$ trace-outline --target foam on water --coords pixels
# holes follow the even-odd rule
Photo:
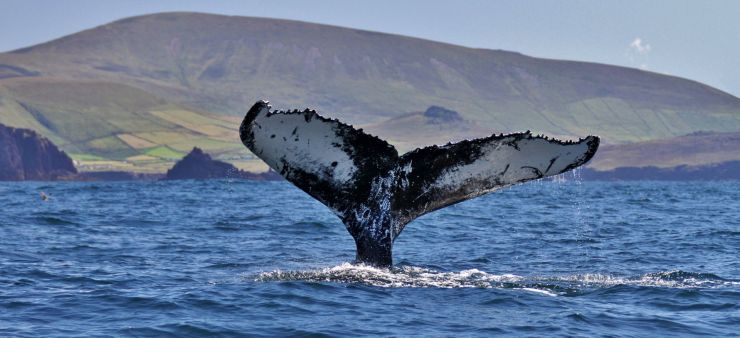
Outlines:
[[[570,276],[551,278],[542,278],[542,280],[552,280],[576,283],[585,286],[589,286],[608,287],[618,285],[626,285],[656,287],[679,288],[711,288],[727,286],[736,286],[740,285],[740,281],[724,279],[713,274],[687,272],[679,270],[651,273],[633,277],[623,277],[600,274],[582,274]]]
[[[623,277],[600,274],[582,274],[566,276],[522,276],[511,274],[492,274],[476,269],[448,272],[413,266],[401,266],[389,268],[379,268],[363,264],[343,263],[336,266],[324,268],[293,271],[274,270],[246,277],[258,282],[291,281],[344,283],[358,284],[390,288],[489,288],[516,289],[545,294],[551,296],[571,294],[596,288],[606,288],[620,285],[677,288],[711,288],[740,285],[740,281],[724,279],[712,274],[693,273],[680,270],[652,273],[634,277]]]
[[[278,270],[261,273],[253,278],[257,281],[292,281],[296,280],[314,282],[358,283],[382,287],[426,287],[449,288],[465,288],[476,287],[481,288],[492,287],[493,283],[513,283],[519,281],[521,277],[513,275],[494,275],[475,269],[464,270],[457,272],[441,272],[420,267],[404,266],[390,268],[379,268],[362,264],[343,263],[337,266],[325,268],[299,271],[284,271]]]

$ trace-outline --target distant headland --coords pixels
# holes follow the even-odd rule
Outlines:
[[[56,180],[77,175],[77,171],[73,164],[72,159],[49,140],[39,135],[33,130],[9,127],[0,123],[0,180],[10,181],[31,180]]]

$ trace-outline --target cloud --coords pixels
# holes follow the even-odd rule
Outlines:
[[[641,37],[635,37],[630,44],[629,42],[627,53],[626,51],[626,56],[630,64],[641,69],[646,70],[648,69],[648,54],[652,51],[652,46],[648,43],[644,41]]]
[[[652,48],[650,44],[643,41],[641,37],[637,37],[629,44],[629,48],[633,51],[637,53],[642,55],[646,54],[650,52]]]

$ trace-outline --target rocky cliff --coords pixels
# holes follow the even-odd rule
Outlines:
[[[23,180],[53,180],[76,174],[77,172],[70,157],[65,152],[61,151],[49,140],[39,135],[34,131],[27,129],[13,128],[0,124],[0,180],[12,181]]]
[[[252,173],[243,171],[228,163],[212,159],[212,157],[204,152],[199,148],[195,147],[190,153],[172,167],[167,173],[165,179],[169,180],[186,179],[203,179],[226,178],[234,178],[260,180],[277,180],[281,177],[274,172],[260,173]]]

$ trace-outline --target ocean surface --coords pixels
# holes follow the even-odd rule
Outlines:
[[[738,336],[740,332],[740,182],[582,182],[570,173],[557,182],[531,182],[433,212],[409,224],[394,244],[394,268],[380,269],[354,264],[354,242],[338,219],[323,206],[288,183],[229,180],[161,182],[52,183],[40,182],[0,183],[0,337],[191,336],[536,336],[638,336]],[[41,190],[52,197],[46,202],[39,198]]]

